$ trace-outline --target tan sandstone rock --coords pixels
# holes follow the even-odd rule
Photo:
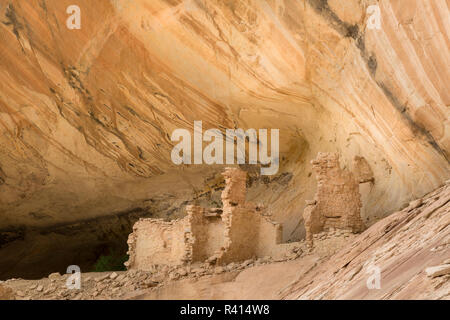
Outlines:
[[[15,295],[12,289],[6,286],[2,285],[0,285],[0,300],[15,300]]]

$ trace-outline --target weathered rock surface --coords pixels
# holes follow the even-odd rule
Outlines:
[[[44,265],[58,250],[65,258],[57,263],[59,269],[70,260],[71,252],[83,252],[86,244],[68,241],[72,231],[90,237],[89,229],[79,229],[87,221],[100,217],[126,217],[137,210],[148,216],[181,217],[184,202],[196,199],[212,203],[217,200],[215,180],[222,168],[205,166],[177,167],[170,161],[171,133],[176,128],[193,129],[193,120],[202,120],[205,128],[280,128],[280,175],[253,183],[247,200],[266,205],[275,220],[284,224],[284,240],[300,238],[305,233],[299,218],[307,200],[313,197],[315,182],[309,162],[320,151],[340,152],[343,165],[349,165],[355,156],[365,157],[373,172],[375,184],[362,190],[362,218],[367,225],[434,189],[450,177],[449,162],[450,143],[449,122],[450,89],[448,4],[443,0],[352,1],[348,6],[337,0],[271,1],[185,1],[145,0],[77,1],[82,13],[82,30],[65,28],[67,1],[7,0],[0,7],[0,225],[0,260],[9,257],[3,274],[6,278],[22,256],[31,256],[25,265]],[[367,30],[367,6],[375,3],[380,4],[382,25],[380,30]],[[88,243],[98,248],[111,243],[112,239],[92,237]],[[32,255],[30,243],[40,243],[40,256]],[[119,233],[129,234],[130,229],[107,229]],[[76,261],[90,261],[93,257],[79,256]],[[65,243],[64,249],[54,243]]]
[[[450,264],[443,264],[445,265],[436,266],[425,269],[426,275],[433,278],[437,277],[450,274]]]
[[[15,295],[12,289],[8,287],[4,286],[0,284],[0,300],[15,300]]]

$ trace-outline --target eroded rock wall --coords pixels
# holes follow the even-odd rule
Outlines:
[[[143,207],[155,199],[165,199],[167,204],[179,201],[173,208],[158,211],[158,215],[182,218],[185,202],[209,191],[207,180],[224,168],[203,165],[177,167],[170,161],[170,133],[177,128],[193,129],[193,121],[202,119],[204,128],[280,128],[280,176],[254,182],[248,193],[248,199],[265,205],[276,221],[284,223],[283,240],[303,238],[305,229],[299,218],[307,200],[315,193],[315,181],[309,161],[320,151],[340,152],[343,166],[348,166],[355,155],[363,156],[372,168],[376,183],[362,191],[362,219],[369,224],[438,186],[450,177],[449,156],[449,34],[448,3],[444,0],[348,0],[258,1],[254,0],[214,1],[117,0],[113,1],[78,0],[82,18],[81,30],[70,30],[64,26],[71,1],[3,0],[0,6],[0,105],[0,232],[9,232],[15,228],[49,228],[59,224],[73,223]],[[366,9],[370,5],[380,5],[381,30],[368,30]]]

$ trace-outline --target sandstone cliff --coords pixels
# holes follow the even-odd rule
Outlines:
[[[305,234],[300,218],[307,199],[311,199],[315,191],[315,181],[310,162],[319,151],[340,153],[343,164],[349,167],[354,156],[365,157],[373,172],[375,181],[361,185],[363,221],[368,225],[439,186],[450,177],[449,90],[450,68],[448,1],[442,0],[270,0],[210,1],[144,0],[76,1],[81,9],[81,30],[68,30],[66,9],[73,1],[21,0],[0,0],[0,253],[8,249],[9,269],[17,263],[13,255],[29,256],[33,249],[22,245],[51,234],[47,245],[40,241],[41,248],[66,251],[69,245],[78,250],[86,244],[68,241],[77,233],[87,235],[98,219],[151,215],[163,217],[182,217],[186,201],[218,202],[220,168],[205,166],[174,166],[170,160],[171,132],[178,127],[192,130],[194,120],[202,120],[205,128],[280,128],[280,170],[277,176],[266,179],[255,176],[248,195],[249,200],[266,205],[276,220],[284,223],[284,240],[302,238]],[[124,227],[113,226],[89,243],[106,245],[127,234],[132,222],[123,222]],[[366,7],[377,3],[381,10],[381,30],[368,30]],[[31,265],[43,258],[38,255]],[[65,242],[65,248],[54,242]],[[68,258],[59,262],[65,266]]]

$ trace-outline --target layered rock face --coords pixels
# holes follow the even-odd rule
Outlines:
[[[194,121],[201,120],[204,128],[275,128],[280,129],[280,170],[276,176],[261,178],[254,174],[247,200],[264,204],[275,220],[284,224],[283,240],[303,238],[304,232],[301,216],[306,199],[313,199],[316,184],[310,163],[319,151],[340,153],[344,168],[356,156],[364,157],[372,169],[375,183],[361,186],[363,221],[369,225],[389,212],[437,187],[450,176],[449,157],[450,148],[449,119],[450,92],[448,3],[444,0],[347,0],[295,0],[188,1],[140,0],[76,1],[81,11],[81,30],[66,28],[67,8],[73,1],[5,0],[0,3],[0,175],[0,256],[7,250],[11,264],[33,251],[28,235],[63,228],[63,239],[70,239],[70,224],[141,210],[143,216],[182,217],[184,204],[194,199],[212,204],[219,200],[221,166],[195,165],[175,166],[169,157],[174,144],[169,137],[177,127],[192,130]],[[367,29],[367,7],[378,4],[381,15],[381,29]],[[64,241],[56,250],[67,250],[72,242]],[[133,219],[122,232],[127,235]]]

